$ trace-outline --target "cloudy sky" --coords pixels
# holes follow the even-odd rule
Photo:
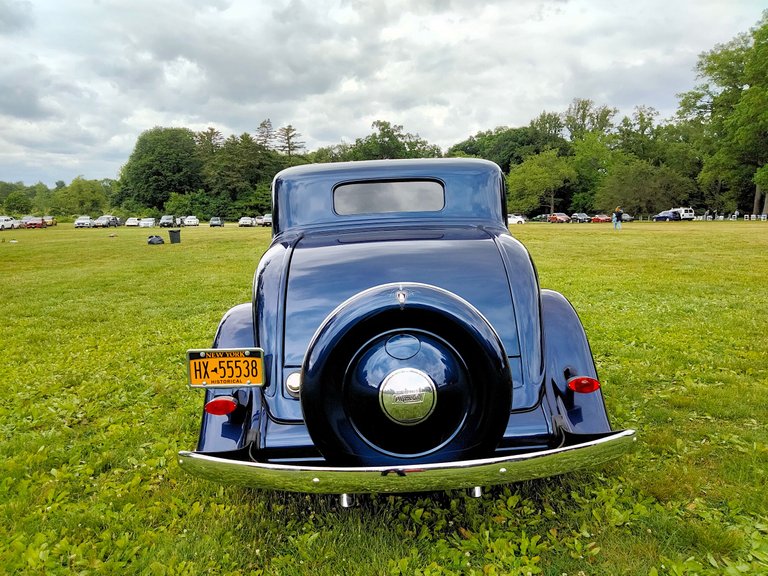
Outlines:
[[[563,112],[574,98],[588,98],[629,114],[636,105],[654,106],[665,119],[677,108],[676,94],[694,87],[697,56],[757,24],[766,0],[297,0],[0,0],[0,181],[53,184],[58,179],[68,183],[79,174],[87,178],[116,178],[142,131],[157,126],[181,126],[200,131],[212,125],[225,135],[253,132],[262,120],[269,117],[275,127],[293,124],[310,150],[368,135],[375,119],[390,121],[444,149],[483,129],[525,125],[542,111]]]

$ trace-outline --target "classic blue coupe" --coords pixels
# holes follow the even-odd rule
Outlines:
[[[497,165],[476,158],[372,161],[298,166],[280,172],[273,180],[273,239],[256,270],[252,301],[232,308],[222,318],[211,347],[187,352],[189,386],[204,389],[205,399],[197,450],[179,453],[180,467],[212,481],[239,483],[257,488],[317,493],[349,494],[407,492],[468,488],[478,495],[481,487],[555,475],[602,463],[625,453],[636,439],[634,430],[612,431],[586,334],[574,309],[562,294],[540,288],[535,267],[526,249],[508,233],[504,176]]]

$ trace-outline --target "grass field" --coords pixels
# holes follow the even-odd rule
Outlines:
[[[270,238],[264,229],[182,229],[180,245],[147,246],[147,230],[72,230],[71,225],[0,233],[0,380],[5,400],[0,406],[0,574],[422,574],[673,575],[768,574],[768,329],[768,224],[747,222],[631,223],[618,233],[608,225],[516,225],[512,232],[531,250],[543,286],[564,292],[581,314],[595,356],[614,427],[638,429],[638,450],[603,469],[492,489],[476,500],[461,492],[363,498],[355,509],[340,509],[335,497],[260,492],[210,483],[184,474],[175,463],[176,451],[195,447],[202,396],[186,388],[183,360],[186,348],[209,346],[221,315],[231,306],[249,300],[253,271]]]

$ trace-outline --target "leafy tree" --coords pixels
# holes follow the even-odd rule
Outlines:
[[[405,133],[402,125],[394,125],[389,122],[381,120],[377,120],[372,123],[373,133],[366,137],[356,139],[355,143],[344,149],[344,160],[353,160],[391,159],[406,158],[421,158],[440,157],[442,153],[439,147],[428,143],[417,134]]]
[[[595,206],[604,211],[611,211],[617,206],[622,206],[626,212],[640,214],[650,214],[673,206],[686,205],[690,196],[695,190],[695,183],[690,179],[665,166],[657,167],[645,160],[632,159],[626,163],[614,166],[598,188],[595,198]]]
[[[607,134],[611,132],[613,128],[613,119],[618,112],[617,108],[611,108],[604,105],[596,106],[592,99],[574,98],[566,111],[563,115],[563,123],[570,136],[571,141],[582,140],[589,132],[596,132],[600,134]]]
[[[272,207],[271,182],[261,182],[256,188],[253,194],[252,201],[252,205],[257,213],[262,214],[262,215],[271,211]]]
[[[216,152],[204,165],[205,189],[210,195],[207,205],[220,216],[237,216],[236,202],[248,204],[258,186],[262,184],[269,184],[273,176],[282,166],[277,153],[262,146],[247,132],[238,137],[233,135],[226,139]]]
[[[651,107],[645,106],[636,106],[631,118],[626,116],[622,120],[617,128],[616,140],[619,147],[628,154],[632,154],[638,158],[654,163],[658,163],[658,152],[655,145],[655,119],[658,115],[658,111]]]
[[[207,192],[203,188],[191,193],[184,194],[172,193],[164,208],[164,213],[179,216],[195,215],[201,220],[206,220],[214,216],[231,217],[235,215],[228,212],[232,205],[231,201],[216,197]]]
[[[78,175],[66,188],[54,190],[53,206],[56,214],[88,214],[92,215],[104,212],[108,204],[106,192],[100,180],[87,180]]]
[[[134,199],[128,199],[118,206],[117,207],[113,206],[110,209],[114,215],[127,219],[129,217],[142,216],[157,216],[157,211],[152,211],[146,207],[137,203]]]
[[[569,159],[576,175],[570,187],[572,192],[570,211],[577,212],[592,212],[595,208],[595,193],[609,173],[613,170],[614,166],[626,162],[626,155],[619,150],[615,150],[608,145],[608,138],[596,131],[586,133],[582,139],[572,142],[573,156]]]
[[[196,133],[194,137],[197,153],[203,165],[211,161],[217,152],[221,149],[224,139],[221,132],[210,126],[207,130]]]
[[[183,216],[192,215],[196,213],[195,207],[193,205],[193,199],[192,195],[173,192],[165,204],[165,213],[178,216]]]
[[[120,202],[131,198],[143,205],[156,209],[161,209],[173,192],[190,193],[200,188],[202,184],[202,162],[196,151],[195,135],[191,130],[184,128],[168,128],[156,127],[142,133],[139,137],[132,153],[121,172],[121,185]]]
[[[331,146],[319,148],[309,154],[308,158],[311,162],[320,163],[338,162],[348,160],[350,157],[349,149],[350,145],[343,142],[339,144]]]
[[[232,135],[225,141],[218,152],[205,166],[205,182],[212,196],[233,200],[249,192],[252,184],[249,178],[250,160],[247,148],[253,143],[253,139],[247,133],[239,137]]]
[[[741,34],[726,44],[718,45],[712,50],[701,55],[697,64],[698,78],[702,81],[694,89],[681,95],[679,117],[688,120],[697,120],[705,127],[706,141],[704,163],[699,179],[700,184],[709,189],[730,191],[730,197],[738,199],[739,205],[746,203],[751,195],[753,213],[759,212],[764,188],[768,152],[766,111],[768,83],[766,76],[768,69],[768,10],[750,34]],[[767,200],[763,205],[762,212],[766,211]]]
[[[553,149],[557,150],[559,156],[566,156],[572,154],[572,148],[568,141],[563,137],[564,125],[562,120],[559,114],[548,112],[542,112],[536,119],[532,120],[529,126],[532,149],[530,146],[523,150],[523,156],[530,154],[537,154],[546,150]]]
[[[502,126],[489,131],[482,131],[464,141],[454,145],[447,150],[446,157],[463,156],[478,157],[495,162],[505,173],[509,172],[511,167],[521,163],[525,157],[541,151],[539,134],[536,133],[536,128],[528,127],[511,128]]]
[[[21,190],[14,190],[8,194],[8,195],[5,199],[4,205],[7,212],[13,214],[24,214],[30,212],[32,208],[32,202],[25,192]]]
[[[29,189],[29,194],[33,195],[32,202],[34,210],[42,214],[49,214],[51,211],[53,199],[53,193],[46,185],[41,182],[39,182]]]
[[[250,194],[245,197],[239,199],[233,207],[234,212],[237,214],[260,215],[271,212],[271,188],[269,182],[260,182]]]
[[[754,172],[752,179],[755,185],[755,193],[752,213],[758,213],[761,194],[764,198],[761,214],[768,214],[768,148],[768,10],[764,16],[761,24],[752,33],[752,47],[747,56],[744,67],[744,89],[726,124],[732,136],[726,143],[731,153],[741,158]]]
[[[704,130],[703,124],[695,120],[681,120],[674,123],[668,123],[657,126],[655,130],[655,143],[659,164],[664,164],[681,174],[691,179],[695,180],[703,168]]]
[[[545,137],[554,139],[562,137],[565,126],[560,115],[556,113],[548,112],[544,111],[536,118],[530,122],[530,128]]]
[[[3,203],[10,194],[15,191],[24,191],[25,189],[23,182],[10,183],[8,182],[0,182],[0,203]]]
[[[558,199],[557,195],[569,181],[576,179],[576,172],[568,158],[558,156],[556,150],[548,150],[539,154],[527,157],[521,164],[513,167],[507,178],[508,194],[508,206],[510,211],[528,213],[546,204],[550,212],[554,212]]]
[[[748,204],[752,198],[750,173],[743,165],[735,164],[723,149],[719,148],[706,157],[706,161],[698,175],[697,180],[701,194],[700,205],[724,211],[732,211],[741,206]]]

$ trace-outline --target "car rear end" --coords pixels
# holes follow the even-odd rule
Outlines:
[[[324,493],[405,492],[498,484],[556,474],[603,462],[627,450],[635,432],[611,431],[589,347],[575,312],[560,294],[540,291],[535,270],[526,249],[509,235],[505,224],[503,176],[497,166],[481,161],[456,160],[332,165],[291,169],[275,178],[274,237],[255,274],[253,303],[234,307],[221,322],[211,350],[189,351],[190,380],[205,390],[205,409],[197,451],[180,453],[180,465],[201,476],[263,488]]]

